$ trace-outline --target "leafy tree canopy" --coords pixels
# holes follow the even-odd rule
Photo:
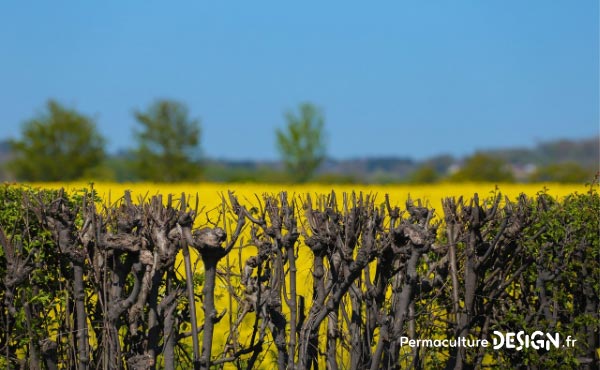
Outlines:
[[[324,133],[324,118],[321,110],[312,104],[308,103],[304,103],[299,106],[299,112],[297,116],[292,112],[286,112],[285,117],[288,125],[283,129],[276,129],[277,142],[277,146],[287,171],[293,180],[299,182],[304,182],[310,179],[325,157],[326,147]]]
[[[9,168],[19,180],[32,181],[69,181],[81,178],[91,169],[96,168],[105,158],[104,146],[106,141],[97,131],[94,121],[90,118],[72,109],[68,109],[54,100],[49,100],[46,106],[46,111],[36,117],[25,122],[22,127],[22,139],[10,141],[15,157],[9,164]]]
[[[530,176],[530,180],[536,182],[549,182],[572,183],[583,183],[592,179],[593,175],[593,171],[587,170],[578,164],[573,162],[566,162],[562,163],[556,163],[545,166],[539,168]]]
[[[409,183],[423,184],[434,183],[440,180],[440,174],[436,170],[434,166],[430,164],[424,164],[419,167],[413,172],[409,175]]]
[[[501,159],[482,153],[476,153],[476,154],[467,159],[465,163],[461,169],[450,177],[450,180],[454,181],[495,182],[514,182],[514,176],[508,164]]]
[[[187,107],[183,104],[172,100],[157,100],[145,112],[135,111],[135,117],[140,126],[134,133],[138,146],[134,153],[134,169],[139,179],[161,182],[189,181],[198,179],[201,173],[199,161],[200,153],[200,141],[201,129],[199,120],[190,118]]]

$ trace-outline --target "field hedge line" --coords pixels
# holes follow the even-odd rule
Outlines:
[[[409,200],[403,207],[393,206],[393,200],[361,194],[325,194],[290,198],[286,193],[258,195],[256,204],[241,204],[233,192],[225,196],[218,215],[199,226],[198,202],[190,204],[190,197],[157,196],[133,201],[128,193],[112,205],[102,202],[92,188],[70,193],[11,185],[0,186],[0,367],[37,369],[272,368],[288,369],[389,368],[545,368],[572,367],[598,369],[600,293],[600,199],[596,182],[583,194],[574,193],[562,199],[554,199],[541,190],[535,197],[506,198],[497,192],[482,200],[476,193],[471,199],[447,197],[439,215],[418,200]],[[536,348],[532,342],[521,348],[494,348],[491,344],[497,333],[521,332],[530,335],[537,331],[559,335],[561,347]],[[489,346],[412,347],[402,338],[489,340]],[[300,260],[308,261],[311,274],[303,278],[297,269]]]

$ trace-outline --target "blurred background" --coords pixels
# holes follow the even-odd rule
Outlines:
[[[599,4],[597,0],[567,1],[509,1],[497,2],[326,2],[182,2],[167,4],[155,1],[101,2],[3,2],[0,6],[0,181],[68,181],[77,180],[178,182],[183,181],[237,182],[416,183],[452,181],[533,182],[590,182],[599,169]]]

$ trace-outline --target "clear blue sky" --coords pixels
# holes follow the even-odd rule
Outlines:
[[[235,159],[277,159],[274,129],[284,125],[283,113],[304,101],[314,102],[325,111],[329,155],[337,159],[370,156],[410,156],[418,159],[441,153],[464,156],[478,149],[524,146],[558,138],[584,138],[599,133],[599,6],[597,0],[509,1],[459,1],[382,1],[374,2],[332,1],[225,1],[201,2],[117,1],[3,1],[0,5],[0,138],[19,137],[21,122],[42,111],[49,97],[94,117],[112,152],[133,145],[131,132],[135,124],[132,111],[145,108],[156,98],[172,98],[187,104],[193,117],[201,118],[203,152],[206,156]]]

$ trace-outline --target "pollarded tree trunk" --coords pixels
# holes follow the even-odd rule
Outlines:
[[[290,298],[285,300],[290,310],[290,333],[288,355],[288,363],[287,365],[289,369],[294,369],[296,364],[295,357],[296,353],[297,333],[297,319],[298,313],[297,311],[298,307],[297,298],[296,275],[297,271],[296,264],[296,257],[294,253],[294,248],[295,240],[288,240],[285,245],[289,267],[290,287]],[[297,232],[294,238],[295,239],[299,238]]]
[[[73,285],[75,305],[76,315],[76,326],[77,334],[76,334],[78,350],[78,362],[80,369],[85,370],[87,367],[89,360],[88,335],[87,320],[87,314],[85,308],[85,302],[84,279],[83,281],[84,271],[83,265],[81,262],[73,263],[74,278]]]
[[[398,275],[394,280],[398,281],[394,285],[398,285],[400,279],[402,282],[398,293],[394,294],[391,315],[392,320],[391,331],[389,341],[389,350],[384,355],[383,364],[397,369],[399,365],[400,344],[399,339],[404,332],[404,328],[405,324],[408,320],[409,310],[410,304],[413,302],[419,281],[419,277],[416,268],[422,255],[427,250],[421,246],[411,246],[412,252],[405,268],[405,273],[401,280]]]
[[[174,278],[175,271],[171,271],[167,273],[168,286],[167,284],[167,296],[162,299],[159,305],[158,310],[159,317],[161,317],[163,322],[163,350],[164,370],[175,370],[176,365],[175,348],[179,338],[179,334],[177,331],[177,322],[176,311],[179,298],[183,295],[183,290],[178,288],[174,289],[172,285]]]
[[[457,202],[452,198],[447,198],[442,201],[446,226],[448,249],[448,254],[451,283],[451,291],[452,311],[453,319],[457,322],[460,315],[459,292],[458,274],[457,249],[458,237],[460,233],[460,229],[461,225],[458,221],[457,206]]]
[[[188,308],[190,312],[190,318],[193,352],[193,356],[192,360],[195,367],[198,367],[200,360],[198,329],[194,288],[194,283],[191,260],[188,244],[184,242],[182,244],[182,248],[186,277],[186,287],[188,302]]]
[[[313,292],[312,305],[309,311],[308,317],[305,321],[300,333],[299,352],[299,360],[303,369],[309,369],[312,364],[317,362],[318,346],[318,323],[314,319],[320,310],[324,309],[325,305],[325,298],[326,294],[324,280],[325,270],[321,253],[325,249],[318,244],[312,247],[314,255],[312,272],[313,280]]]
[[[215,291],[218,262],[231,251],[239,236],[244,226],[246,218],[245,215],[247,211],[240,206],[234,195],[230,191],[229,196],[232,207],[237,217],[236,227],[225,247],[221,246],[227,239],[226,231],[219,227],[211,228],[205,228],[191,232],[191,223],[180,224],[183,240],[198,250],[204,264],[203,308],[205,320],[203,328],[203,335],[202,350],[199,362],[198,367],[203,370],[207,370],[211,367],[212,357],[212,347],[214,332],[214,326],[220,319],[216,310],[214,297]]]
[[[253,244],[259,247],[258,255],[245,263],[248,269],[245,275],[243,284],[247,286],[247,302],[254,301],[256,306],[257,320],[262,319],[263,323],[261,327],[269,326],[277,351],[278,369],[295,368],[296,360],[297,326],[296,259],[294,248],[299,236],[294,204],[289,202],[287,198],[287,193],[281,192],[278,198],[271,196],[264,195],[265,206],[261,215],[256,216],[245,210],[244,214],[253,224],[251,233]],[[260,268],[264,264],[268,269],[267,283],[264,286],[260,275],[254,284],[249,279],[254,266]],[[288,325],[283,309],[283,299],[290,310]],[[286,267],[288,267],[289,284],[290,290],[288,295],[286,283]],[[285,339],[289,324],[289,342]],[[261,337],[265,333],[261,329]],[[247,309],[241,314],[245,315]],[[259,296],[265,297],[259,300]]]
[[[200,354],[196,305],[194,289],[194,282],[191,259],[190,255],[188,242],[185,239],[184,235],[181,235],[181,247],[184,260],[184,264],[186,277],[186,288],[190,318],[193,353],[192,361],[194,365],[195,369],[197,369],[200,363]],[[198,200],[196,200],[196,206],[194,211],[185,213],[182,213],[177,222],[179,228],[185,228],[190,231],[193,226],[194,218],[197,213],[198,204]],[[180,201],[180,212],[184,212],[188,206],[184,192],[182,193]]]
[[[446,219],[457,220],[463,227],[455,227],[453,231],[459,231],[460,235],[451,235],[457,239],[464,241],[464,256],[462,260],[464,273],[463,307],[457,318],[455,333],[456,338],[467,338],[476,325],[480,327],[479,339],[488,339],[488,335],[490,323],[489,318],[494,316],[495,303],[507,297],[508,290],[531,265],[536,260],[524,248],[523,240],[520,236],[525,228],[531,223],[531,203],[522,195],[516,205],[507,200],[502,212],[498,210],[501,198],[499,193],[489,202],[485,200],[481,206],[476,193],[468,207],[460,203],[460,208],[455,206],[453,202],[446,201],[444,209],[447,214]],[[472,356],[467,356],[468,347],[460,346],[451,349],[446,369],[461,369],[481,366],[484,357],[484,353],[480,350]],[[544,274],[539,274],[538,278],[544,278]],[[538,239],[534,234],[532,240]]]
[[[200,369],[207,369],[210,367],[214,330],[214,326],[218,319],[218,315],[215,307],[214,298],[214,294],[216,278],[217,263],[222,256],[219,256],[219,250],[211,251],[208,250],[209,247],[203,247],[202,260],[204,264],[204,270],[205,276],[204,285],[202,291],[203,297],[204,325],[202,346],[202,350],[200,360]]]
[[[357,203],[353,196],[353,202],[351,207],[344,201],[344,214],[338,214],[335,195],[333,192],[326,201],[322,198],[318,200],[320,210],[313,210],[310,198],[306,201],[307,219],[312,235],[306,238],[305,242],[314,253],[313,280],[315,295],[309,314],[302,328],[299,356],[302,368],[307,369],[318,361],[318,337],[320,325],[331,313],[339,311],[341,301],[363,272],[364,268],[377,256],[377,236],[382,226],[382,214],[374,210],[373,204],[369,196],[363,203],[362,195]],[[366,219],[364,223],[358,222],[352,224],[354,216]],[[329,263],[329,269],[325,269],[322,256],[326,256]],[[360,245],[358,250],[354,252],[356,245]]]
[[[371,369],[377,369],[381,360],[381,365],[387,368],[398,369],[400,365],[400,338],[406,333],[405,325],[415,319],[410,317],[410,309],[416,299],[423,299],[423,296],[431,290],[435,278],[430,277],[440,275],[438,270],[444,268],[438,264],[432,262],[428,270],[419,273],[419,269],[425,266],[422,256],[431,251],[436,236],[437,226],[430,224],[433,216],[433,211],[419,204],[416,207],[410,199],[407,203],[407,210],[410,215],[408,219],[402,220],[399,226],[389,231],[389,245],[385,245],[393,254],[384,254],[386,263],[378,264],[380,276],[384,277],[386,281],[391,281],[392,295],[392,304],[387,317],[382,325],[381,331],[388,335],[380,335],[376,356],[383,354],[383,359],[375,356],[371,365]],[[380,287],[376,301],[379,305],[383,303],[384,287]],[[388,211],[393,219],[397,218],[397,211],[393,211],[388,205]]]
[[[462,213],[459,217],[462,222],[467,225],[468,229],[465,236],[464,285],[463,299],[464,301],[464,307],[457,318],[457,323],[455,331],[455,337],[460,338],[467,337],[469,332],[474,313],[475,294],[478,285],[481,279],[477,270],[477,247],[482,243],[481,230],[485,215],[481,207],[476,193],[473,205],[461,208]],[[465,363],[466,349],[460,346],[450,348],[450,358],[445,369],[462,369]]]
[[[84,271],[85,261],[87,257],[87,251],[82,248],[77,232],[75,221],[76,215],[68,205],[63,190],[60,191],[59,197],[46,207],[42,213],[45,215],[42,219],[46,227],[51,231],[56,242],[61,252],[68,257],[71,261],[73,272],[72,288],[75,308],[75,313],[77,353],[77,368],[84,370],[88,368],[89,360],[89,347],[87,317],[85,306],[85,294]]]
[[[270,287],[266,303],[269,325],[278,354],[277,360],[278,362],[278,369],[283,370],[287,367],[288,357],[286,335],[287,320],[283,313],[282,306],[282,286],[285,284],[284,277],[283,256],[277,242],[274,249],[275,257],[273,261],[273,269],[269,283]]]
[[[351,305],[350,324],[348,328],[350,337],[350,368],[354,369],[365,368],[368,362],[366,356],[369,352],[366,348],[365,343],[370,344],[371,340],[367,338],[367,331],[364,327],[364,323],[369,321],[367,317],[363,322],[363,312],[369,312],[369,308],[364,306],[363,301],[357,289],[350,289],[349,292]]]

